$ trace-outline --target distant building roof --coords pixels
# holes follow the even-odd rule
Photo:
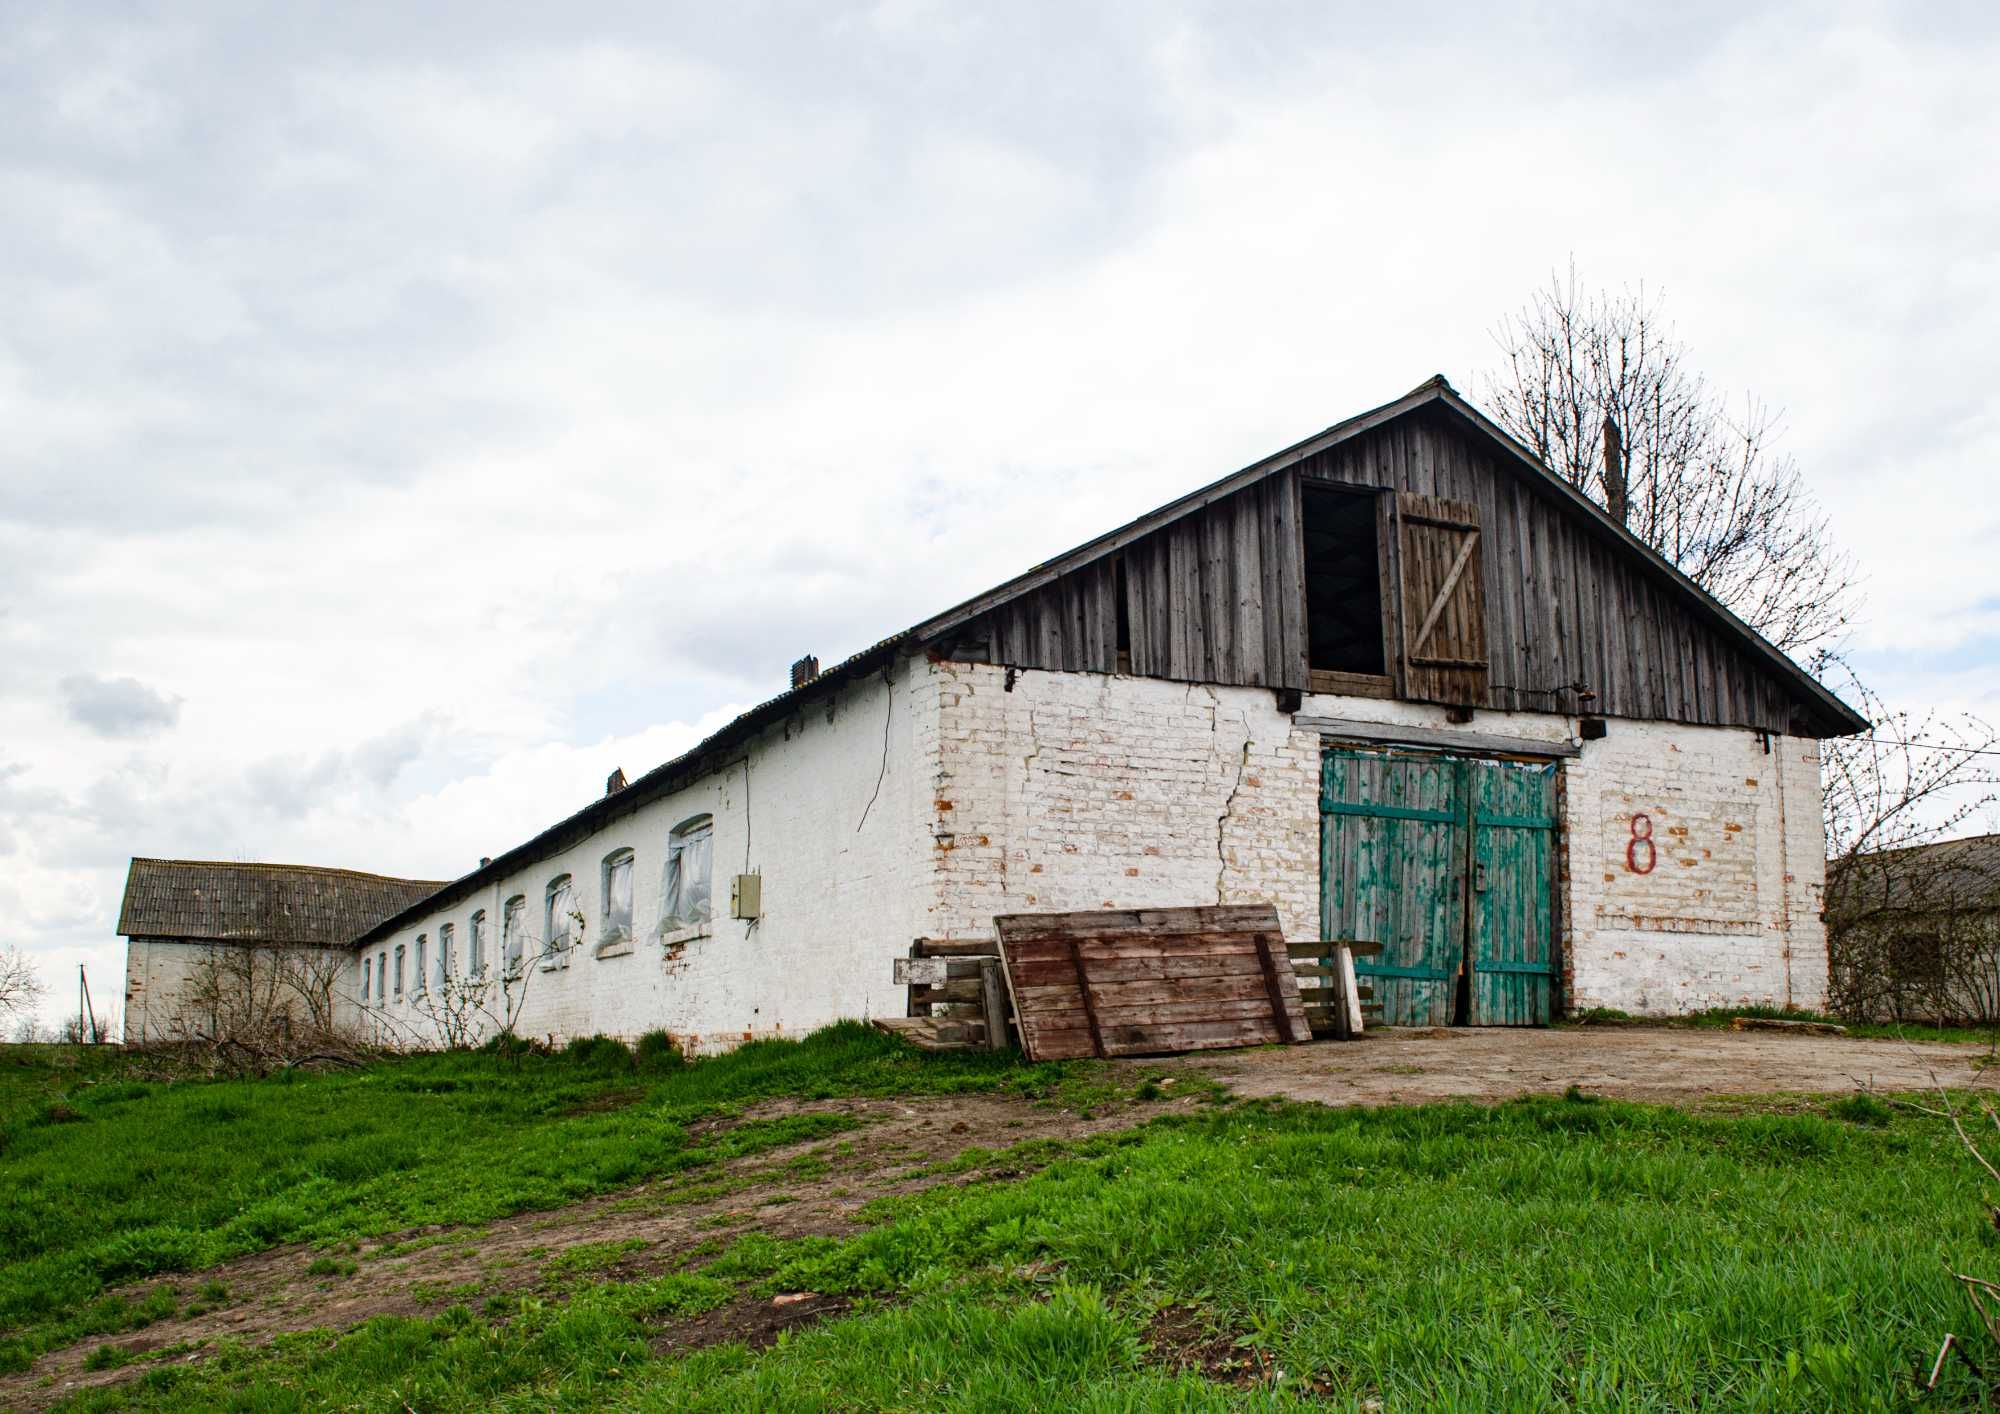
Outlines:
[[[117,931],[125,936],[330,945],[348,944],[380,922],[441,889],[442,882],[394,878],[344,869],[294,865],[133,858]]]
[[[1836,862],[1828,877],[1829,907],[1845,909],[1929,911],[1970,908],[2000,908],[2000,835],[1986,834],[1858,856],[1844,866]]]

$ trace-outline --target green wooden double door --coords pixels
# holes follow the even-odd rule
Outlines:
[[[1323,756],[1321,808],[1322,937],[1381,942],[1380,955],[1356,959],[1355,970],[1382,1006],[1383,1025],[1534,1025],[1551,1020],[1557,992],[1552,896],[1556,814],[1555,765],[1391,751],[1327,748]]]

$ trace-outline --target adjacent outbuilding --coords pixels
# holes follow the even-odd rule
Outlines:
[[[295,865],[136,858],[132,859],[117,930],[128,939],[123,1038],[130,1044],[211,1039],[228,1033],[332,1024],[352,967],[354,937],[443,888],[441,881],[394,878],[342,869]]]

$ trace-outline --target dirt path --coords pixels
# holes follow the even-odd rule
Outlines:
[[[1559,1093],[1572,1084],[1591,1094],[1639,1100],[1676,1101],[1704,1095],[1847,1092],[1865,1084],[1892,1091],[1929,1089],[1933,1072],[1949,1085],[1969,1084],[1973,1062],[1986,1048],[1770,1032],[1657,1027],[1594,1026],[1535,1030],[1455,1029],[1377,1031],[1352,1044],[1329,1043],[1228,1053],[1202,1062],[1200,1068],[1245,1098],[1273,1096],[1333,1105],[1384,1105],[1456,1100],[1493,1101],[1527,1094]]]
[[[174,1360],[199,1359],[218,1338],[263,1343],[279,1333],[318,1328],[346,1330],[376,1316],[432,1314],[453,1303],[538,1286],[561,1269],[563,1256],[587,1244],[618,1243],[632,1246],[589,1279],[637,1278],[682,1266],[697,1247],[707,1250],[752,1230],[777,1238],[846,1233],[864,1204],[938,1183],[960,1183],[1023,1172],[1004,1159],[945,1177],[925,1171],[975,1146],[998,1151],[1032,1139],[1072,1139],[1132,1126],[1179,1103],[1101,1106],[1088,1119],[1075,1112],[1001,1095],[962,1095],[905,1100],[857,1099],[760,1105],[721,1124],[807,1112],[848,1114],[860,1127],[826,1139],[775,1149],[730,1164],[695,1170],[551,1211],[525,1212],[472,1228],[424,1228],[361,1242],[355,1250],[331,1255],[350,1270],[315,1274],[307,1269],[327,1253],[297,1245],[257,1253],[208,1270],[169,1278],[184,1308],[197,1304],[202,1284],[219,1280],[229,1294],[214,1310],[160,1320],[127,1337],[97,1337],[43,1355],[29,1371],[0,1378],[0,1408],[41,1408],[83,1388],[135,1378],[156,1366],[143,1360],[108,1370],[85,1370],[90,1354],[107,1343],[136,1354],[175,1346]],[[829,1314],[813,1303],[767,1310],[771,1302],[745,1301],[704,1318],[701,1331],[665,1333],[667,1343],[683,1346],[725,1339],[757,1340],[801,1319]],[[160,1284],[157,1278],[125,1289],[134,1298]]]

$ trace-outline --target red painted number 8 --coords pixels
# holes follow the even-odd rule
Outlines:
[[[1653,825],[1649,816],[1643,813],[1635,813],[1630,822],[1630,838],[1626,852],[1627,866],[1631,872],[1643,875],[1652,873],[1657,861],[1656,848],[1653,842]]]

